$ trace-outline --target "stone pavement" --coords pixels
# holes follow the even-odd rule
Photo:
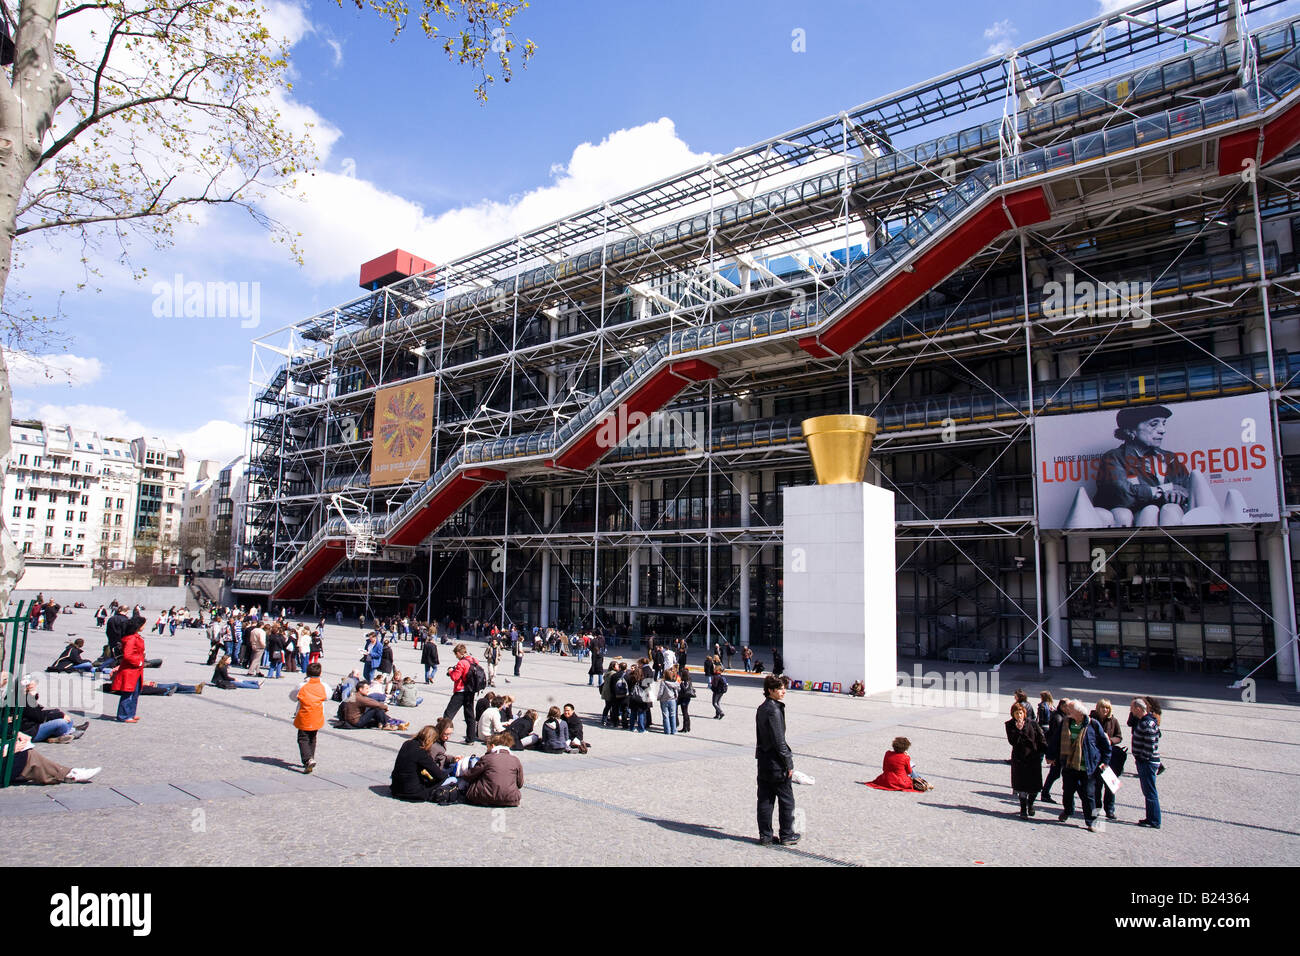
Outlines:
[[[85,738],[68,745],[37,745],[63,765],[105,767],[92,784],[0,790],[0,836],[10,865],[447,863],[541,864],[863,865],[868,864],[1007,865],[1294,865],[1300,861],[1300,716],[1290,689],[1262,681],[1249,704],[1221,678],[1101,671],[1093,681],[1070,669],[1039,676],[1023,666],[1002,672],[994,714],[963,701],[848,697],[792,691],[787,696],[788,737],[800,769],[816,778],[816,785],[794,787],[804,840],[795,848],[756,847],[753,712],[762,699],[757,680],[737,674],[723,703],[726,718],[715,721],[701,680],[691,732],[669,740],[657,730],[646,735],[600,728],[598,690],[586,685],[586,662],[530,653],[519,679],[502,667],[497,689],[538,710],[572,701],[586,721],[589,756],[521,753],[526,781],[522,807],[508,810],[405,804],[386,795],[393,758],[405,735],[375,731],[321,731],[316,774],[299,773],[289,694],[300,674],[269,682],[261,689],[141,698],[138,725],[94,719]],[[1120,821],[1090,835],[1076,819],[1061,825],[1048,804],[1033,822],[1019,821],[1011,794],[1003,720],[1016,686],[1094,701],[1109,695],[1120,713],[1135,693],[1156,693],[1165,704],[1163,751],[1170,769],[1159,778],[1165,828],[1154,832],[1133,825],[1142,814],[1141,792],[1130,768],[1118,798]],[[202,632],[183,629],[176,637],[146,636],[147,655],[165,660],[148,678],[194,682],[210,678]],[[858,783],[875,777],[891,738],[909,736],[914,764],[938,788],[927,794],[877,792]],[[54,633],[31,631],[26,670],[39,674],[74,633],[95,653],[104,642],[87,609],[59,618]],[[336,682],[359,658],[361,631],[331,624],[325,631],[325,679]],[[415,711],[396,709],[417,728],[441,715],[450,685],[441,674]],[[43,675],[43,702],[91,687],[89,677]],[[397,668],[422,678],[417,652],[408,643],[397,650]],[[102,697],[93,703],[112,714],[117,698]],[[483,752],[457,744],[453,753]],[[952,666],[929,661],[923,671]],[[443,669],[454,658],[442,647]]]

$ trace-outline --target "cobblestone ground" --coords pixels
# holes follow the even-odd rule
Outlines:
[[[995,715],[977,709],[794,692],[787,696],[788,737],[800,769],[816,778],[816,785],[795,787],[802,841],[797,848],[756,847],[753,712],[762,699],[756,680],[737,675],[723,704],[726,718],[715,721],[702,683],[691,734],[632,733],[599,727],[599,692],[587,686],[586,665],[573,659],[529,654],[519,679],[503,666],[497,689],[538,710],[572,701],[586,720],[589,756],[521,753],[526,781],[522,807],[508,810],[404,804],[387,796],[388,773],[404,735],[374,731],[321,731],[316,775],[300,774],[288,695],[301,675],[290,674],[257,690],[206,689],[201,696],[143,697],[135,726],[97,718],[84,738],[68,745],[38,745],[46,755],[66,765],[105,767],[92,784],[0,790],[0,835],[9,865],[449,863],[576,864],[861,865],[865,864],[1030,865],[1071,862],[1089,865],[1294,865],[1300,861],[1300,729],[1294,695],[1276,684],[1260,683],[1257,702],[1246,702],[1219,677],[1190,678],[1103,671],[1090,681],[1075,671],[1003,671]],[[1133,693],[1155,693],[1166,701],[1163,749],[1170,770],[1159,778],[1165,826],[1159,832],[1138,828],[1143,799],[1130,767],[1118,798],[1119,821],[1090,835],[1077,817],[1062,825],[1049,805],[1032,822],[1019,821],[1011,794],[1003,723],[1011,689],[1020,686],[1087,700],[1109,695],[1121,714]],[[195,682],[208,679],[207,642],[196,629],[146,637],[147,654],[165,661],[149,678]],[[938,788],[927,794],[878,792],[859,784],[876,776],[890,739],[909,736],[915,765]],[[104,643],[87,609],[59,617],[54,632],[31,631],[26,670],[38,674],[72,636],[83,636],[92,652]],[[362,641],[358,628],[329,626],[325,635],[326,680],[334,682],[354,665]],[[450,685],[441,674],[418,709],[400,712],[417,728],[441,715]],[[89,677],[43,675],[47,706],[92,686]],[[397,650],[397,668],[421,676],[417,653],[408,643]],[[114,710],[116,697],[101,697],[84,710],[91,717]],[[455,753],[483,751],[456,745]]]

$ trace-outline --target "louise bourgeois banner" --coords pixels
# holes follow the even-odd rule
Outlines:
[[[1080,529],[1141,526],[1212,525],[1275,521],[1278,517],[1276,470],[1267,395],[1261,393],[1191,402],[1130,405],[1102,412],[1040,417],[1036,421],[1037,455],[1035,474],[1039,494],[1040,526],[1046,529]]]

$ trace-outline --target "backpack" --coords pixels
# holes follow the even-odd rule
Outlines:
[[[721,673],[715,673],[713,680],[712,687],[713,691],[719,694],[725,694],[729,687],[728,683]]]
[[[487,679],[486,674],[481,665],[474,658],[469,657],[470,665],[463,682],[464,689],[476,695],[484,690],[487,686]]]
[[[625,677],[620,674],[613,682],[613,694],[616,699],[626,698],[628,695],[628,686]]]
[[[343,702],[343,697],[342,693],[343,689],[343,684],[341,682],[334,687],[331,698],[335,702]],[[340,720],[341,718],[341,707],[340,709]]]

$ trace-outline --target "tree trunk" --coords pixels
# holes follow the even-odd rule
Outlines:
[[[12,393],[4,350],[0,347],[0,609],[6,609],[10,595],[23,571],[24,561],[6,522],[12,496],[8,495],[7,467],[12,445]],[[10,272],[17,202],[25,179],[13,151],[7,150],[0,142],[0,303],[4,302],[4,292]],[[0,139],[17,142],[13,132],[7,124],[0,126]],[[4,651],[0,649],[0,661],[4,660]]]
[[[11,269],[17,212],[24,186],[40,162],[43,141],[51,127],[55,111],[72,92],[67,79],[53,70],[55,37],[60,0],[21,0],[18,7],[18,27],[14,37],[14,63],[10,75],[0,75],[0,304],[3,300]],[[0,608],[7,607],[9,597],[23,570],[23,560],[5,520],[5,510],[11,499],[5,494],[4,469],[11,451],[12,395],[7,364],[0,349]]]

